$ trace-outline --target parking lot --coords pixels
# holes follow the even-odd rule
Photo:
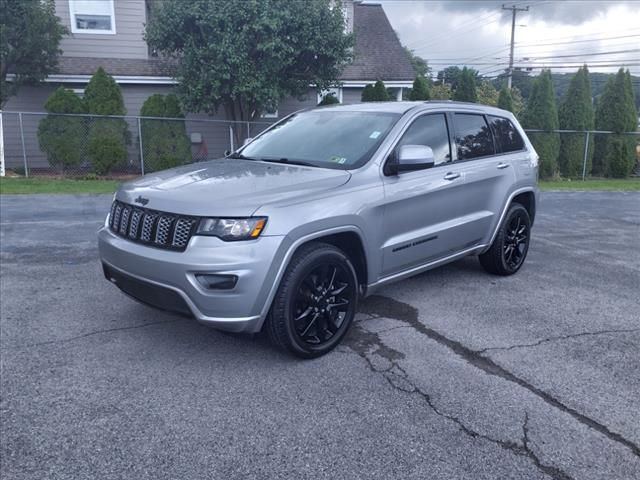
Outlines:
[[[520,274],[507,278],[488,276],[473,257],[390,286],[363,303],[347,342],[326,357],[302,362],[273,349],[263,336],[248,337],[219,333],[190,320],[136,304],[103,279],[94,236],[109,207],[111,196],[1,196],[1,322],[0,463],[2,479],[189,479],[193,478],[464,479],[640,479],[640,193],[543,193],[529,256]]]

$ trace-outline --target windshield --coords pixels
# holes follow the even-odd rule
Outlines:
[[[259,137],[235,154],[236,157],[295,164],[296,163],[326,168],[353,169],[365,164],[371,157],[400,115],[389,113],[337,111],[333,110],[314,110],[299,113],[290,117]]]

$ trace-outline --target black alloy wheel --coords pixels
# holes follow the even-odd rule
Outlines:
[[[349,258],[340,250],[332,245],[321,243],[312,243],[302,247],[294,256],[286,270],[277,292],[265,327],[272,341],[278,346],[302,358],[313,358],[326,354],[338,345],[346,333],[356,313],[358,298],[358,282],[355,270]]]
[[[528,252],[530,242],[531,222],[528,212],[525,207],[518,203],[513,203],[510,207],[501,226],[489,250],[479,256],[480,263],[487,272],[498,275],[511,275],[515,273],[522,267]]]

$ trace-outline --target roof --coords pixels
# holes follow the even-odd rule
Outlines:
[[[498,108],[480,104],[466,102],[450,101],[408,101],[392,102],[371,102],[343,105],[339,105],[320,107],[322,109],[330,109],[342,111],[372,112],[387,113],[396,113],[403,114],[412,109],[420,106],[422,110],[449,110],[475,112],[490,114],[499,114],[504,115],[505,113],[512,114]]]
[[[381,5],[377,4],[355,4],[354,5],[354,32],[355,38],[354,61],[344,69],[340,80],[359,80],[412,81],[415,77],[415,72],[407,54],[402,46]]]

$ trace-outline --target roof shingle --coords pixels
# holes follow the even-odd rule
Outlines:
[[[345,68],[341,76],[341,80],[360,80],[413,81],[415,73],[407,54],[402,46],[381,5],[377,4],[354,4],[354,32],[355,38],[354,61]]]

